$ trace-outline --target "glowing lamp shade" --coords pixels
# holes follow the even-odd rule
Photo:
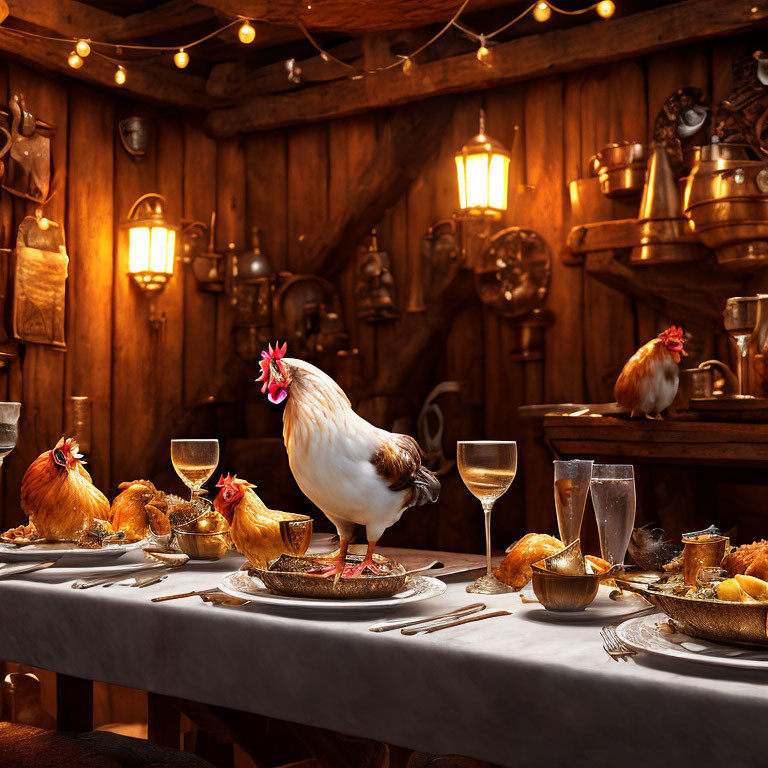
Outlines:
[[[149,291],[161,291],[173,274],[176,239],[176,229],[166,222],[164,214],[164,198],[156,194],[148,194],[138,199],[132,207],[127,220],[122,225],[128,232],[129,257],[128,262],[128,272],[142,289]]]
[[[455,156],[457,172],[460,208],[465,212],[476,215],[498,215],[507,208],[510,153],[504,146],[484,133],[484,118],[481,114],[481,128],[480,133],[463,146]]]

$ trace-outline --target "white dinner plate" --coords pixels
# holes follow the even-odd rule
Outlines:
[[[681,632],[670,633],[661,629],[661,625],[669,621],[662,613],[629,619],[617,627],[617,634],[622,641],[635,650],[647,652],[656,656],[680,659],[687,661],[727,667],[768,670],[768,651],[755,650],[722,644],[691,637]]]
[[[50,542],[17,546],[12,544],[0,543],[0,562],[40,561],[63,558],[66,565],[73,566],[77,563],[90,567],[105,561],[110,561],[130,551],[135,550],[147,545],[147,540],[122,544],[113,544],[97,549],[87,549],[79,548],[72,542]]]
[[[391,597],[359,600],[332,600],[278,595],[267,590],[257,578],[251,576],[245,571],[237,571],[224,577],[218,586],[220,590],[234,597],[264,604],[299,610],[354,610],[377,609],[400,606],[433,598],[443,594],[447,588],[444,583],[432,577],[420,576],[412,577],[403,591]]]

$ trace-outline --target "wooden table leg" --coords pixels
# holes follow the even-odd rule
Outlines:
[[[180,749],[180,712],[171,702],[169,697],[149,692],[148,697],[148,740],[152,743],[176,749]]]
[[[59,673],[57,673],[56,695],[57,699],[57,729],[62,731],[79,732],[85,732],[93,730],[93,686],[92,681]]]

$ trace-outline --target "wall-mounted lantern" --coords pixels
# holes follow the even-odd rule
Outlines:
[[[157,316],[154,299],[163,289],[173,274],[177,228],[168,223],[165,216],[165,198],[157,193],[149,193],[138,198],[131,208],[126,220],[121,223],[121,227],[127,230],[129,253],[128,273],[134,281],[152,300],[149,320],[154,323],[162,320]]]
[[[492,218],[499,218],[503,211],[507,210],[509,169],[511,154],[502,144],[485,133],[485,112],[481,109],[479,133],[463,146],[455,156],[458,180],[459,202],[462,212],[471,216],[488,216]]]

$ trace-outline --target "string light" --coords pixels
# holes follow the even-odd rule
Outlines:
[[[597,14],[603,18],[610,18],[614,14],[615,10],[615,4],[610,0],[603,0],[597,4],[596,8]]]
[[[489,54],[489,50],[486,46],[485,42],[485,36],[481,35],[479,40],[480,46],[477,51],[476,54],[478,61],[483,62],[485,61]]]
[[[241,43],[245,44],[249,44],[254,41],[256,34],[255,28],[251,25],[249,21],[245,20],[239,28],[238,31],[238,37]]]
[[[317,51],[322,61],[331,62],[347,71],[347,77],[356,80],[374,74],[400,67],[406,76],[412,71],[414,58],[454,27],[480,43],[475,55],[479,62],[485,62],[490,53],[487,42],[509,29],[530,14],[539,22],[544,22],[551,18],[553,12],[563,15],[575,16],[594,11],[602,18],[610,18],[615,13],[616,7],[614,0],[598,0],[589,6],[575,10],[565,10],[546,0],[535,0],[515,17],[493,31],[482,34],[467,27],[460,19],[470,0],[464,0],[451,18],[427,40],[408,54],[398,54],[390,63],[373,68],[361,68],[339,58],[323,48],[308,31],[300,19],[295,19],[294,24]],[[75,48],[69,54],[67,62],[72,69],[79,69],[84,65],[84,58],[92,54],[118,65],[115,75],[115,82],[121,85],[127,80],[125,70],[117,61],[99,50],[104,48],[111,49],[120,60],[124,50],[147,53],[143,58],[131,57],[133,62],[153,60],[159,52],[174,52],[173,59],[176,68],[183,69],[189,64],[188,50],[220,35],[232,27],[238,26],[238,38],[244,44],[250,44],[255,38],[256,33],[252,21],[269,21],[269,19],[250,19],[239,16],[207,34],[182,46],[171,46],[118,43],[109,41],[96,41],[84,38],[75,38]],[[3,27],[4,34],[71,45],[73,39],[43,35],[21,29]],[[301,66],[294,60],[290,60],[286,65],[289,80],[296,84],[300,82]],[[311,0],[304,0],[307,11],[312,9]],[[751,11],[755,13],[759,10],[755,5]]]
[[[547,2],[538,2],[533,9],[533,16],[535,20],[542,23],[547,21],[551,16],[552,11],[551,8]]]
[[[90,45],[88,41],[84,39],[79,39],[76,44],[75,49],[78,55],[82,58],[86,58],[90,54],[91,50]]]
[[[180,69],[184,69],[188,65],[189,61],[189,56],[184,49],[185,48],[180,48],[178,52],[173,56],[173,60],[176,67]]]

